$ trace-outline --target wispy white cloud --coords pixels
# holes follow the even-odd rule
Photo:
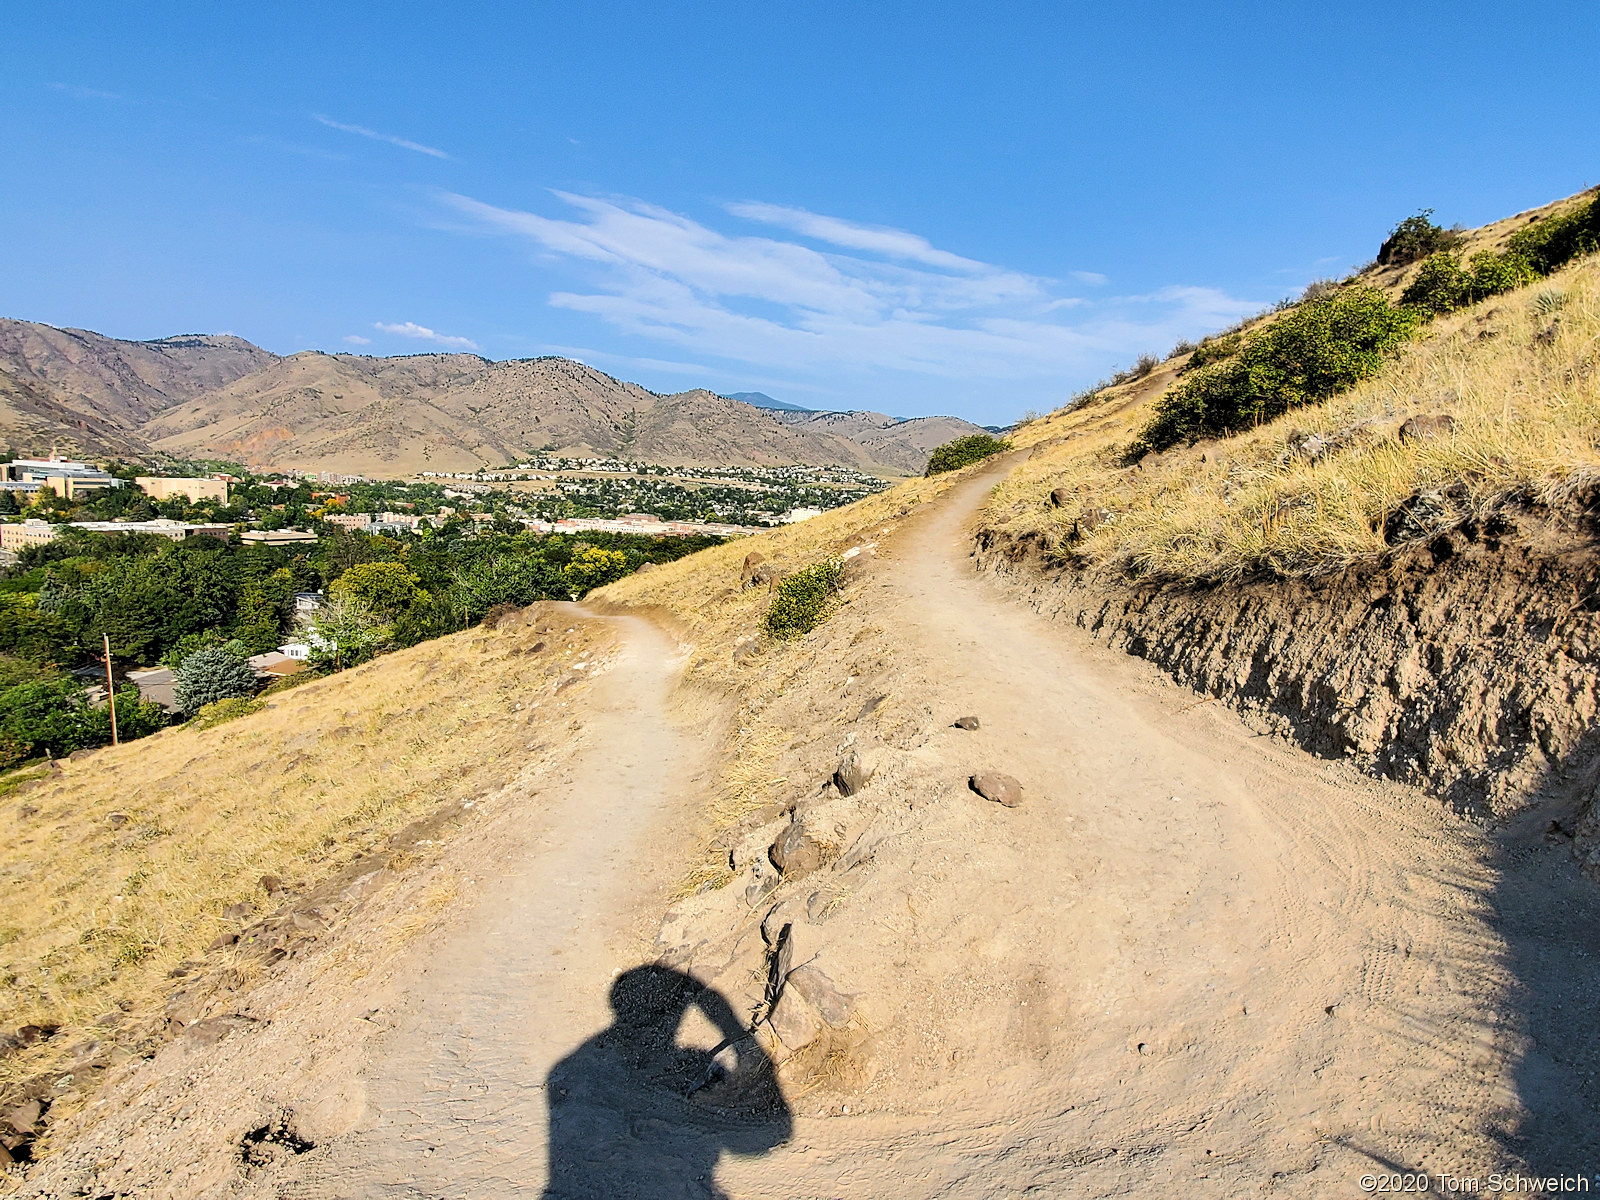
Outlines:
[[[359,335],[352,334],[344,336],[341,340],[346,344],[359,346],[370,345],[372,339]]]
[[[475,351],[479,349],[477,343],[465,337],[446,335],[416,323],[407,321],[402,323],[374,322],[374,328],[386,334],[433,343],[450,349]]]
[[[1171,287],[1143,296],[1075,295],[1071,284],[1099,286],[1105,277],[1082,271],[1067,282],[1031,275],[945,251],[915,234],[753,201],[727,206],[733,216],[798,236],[787,238],[724,232],[647,202],[555,192],[569,214],[559,217],[495,206],[466,196],[446,194],[442,201],[481,229],[525,240],[544,263],[576,273],[588,286],[562,288],[547,298],[556,307],[593,316],[622,332],[709,358],[803,380],[848,374],[895,375],[926,381],[1031,381],[1032,398],[1053,387],[1061,397],[1113,365],[1234,320],[1260,307],[1209,288]]]
[[[445,160],[451,159],[451,155],[440,149],[396,136],[383,133],[363,126],[337,121],[320,114],[312,114],[314,120],[330,128],[386,143],[418,153]]]
[[[843,248],[866,251],[894,259],[907,260],[958,272],[984,273],[994,270],[985,264],[938,249],[921,236],[888,227],[867,226],[813,213],[806,210],[754,201],[747,201],[727,205],[728,212],[745,219],[788,229],[803,236]]]

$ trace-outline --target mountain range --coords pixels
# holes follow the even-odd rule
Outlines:
[[[821,413],[792,406],[769,408],[701,389],[662,395],[558,356],[496,362],[468,354],[426,354],[389,358],[308,351],[282,357],[233,335],[187,335],[137,342],[13,319],[0,319],[0,445],[15,453],[224,459],[262,471],[292,469],[387,477],[503,466],[542,452],[576,456],[612,456],[680,466],[843,465],[890,474],[920,473],[933,446],[979,429],[954,417],[898,419],[875,413]]]

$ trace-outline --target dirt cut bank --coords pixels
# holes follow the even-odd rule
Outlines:
[[[1366,771],[1432,790],[1464,813],[1503,820],[1529,814],[1555,837],[1574,840],[1587,871],[1600,879],[1600,823],[1594,804],[1600,754],[1600,572],[1592,531],[1596,497],[1591,494],[1561,513],[1532,504],[1509,507],[1382,558],[1322,576],[1209,584],[1143,583],[1111,568],[1079,568],[1047,557],[1036,541],[989,530],[979,535],[979,562],[1032,604],[1164,669],[1179,681],[1248,715],[1262,727],[1325,757],[1352,759]]]

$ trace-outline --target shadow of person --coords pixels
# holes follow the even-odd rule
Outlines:
[[[616,978],[609,994],[615,1021],[555,1065],[547,1078],[549,1181],[544,1195],[551,1200],[650,1198],[721,1198],[713,1173],[722,1154],[760,1155],[789,1140],[792,1116],[778,1088],[771,1061],[744,1029],[725,998],[679,971],[655,965],[633,968]],[[684,1047],[678,1041],[680,1026],[695,1008],[706,1016],[724,1042],[714,1050]]]

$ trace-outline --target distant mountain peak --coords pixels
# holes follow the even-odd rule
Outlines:
[[[724,398],[738,401],[757,408],[791,412],[811,412],[818,411],[777,399],[761,392],[752,391],[726,394]]]

